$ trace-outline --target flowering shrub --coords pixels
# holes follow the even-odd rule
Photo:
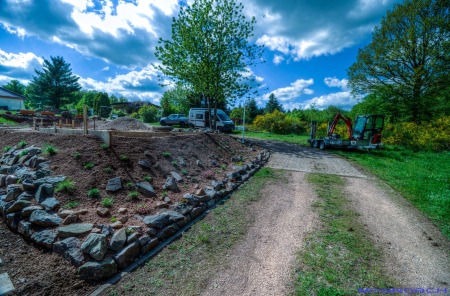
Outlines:
[[[273,112],[268,114],[262,115],[258,115],[253,123],[255,128],[261,131],[265,131],[270,132],[277,134],[287,134],[294,133],[298,134],[306,131],[306,123],[300,121],[299,119],[287,116],[287,115],[277,110]]]

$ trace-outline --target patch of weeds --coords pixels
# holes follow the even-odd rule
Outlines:
[[[137,231],[133,228],[127,228],[126,230],[126,234],[129,235],[130,235],[136,232]]]
[[[110,218],[110,222],[113,223],[117,222],[117,220],[118,222],[117,217],[113,216]]]
[[[137,191],[132,191],[128,193],[128,197],[132,199],[133,200],[134,200],[138,199],[139,195],[139,192]]]
[[[146,176],[142,179],[145,181],[149,182],[149,184],[152,180],[152,177],[150,176]]]
[[[183,175],[188,175],[188,171],[186,169],[182,169],[181,172]]]
[[[113,203],[113,199],[109,197],[106,197],[102,199],[100,203],[103,207],[109,208],[112,207]]]
[[[162,196],[163,197],[167,197],[168,195],[168,193],[165,189],[164,192],[163,190],[161,194]]]
[[[91,170],[94,166],[95,165],[91,162],[88,162],[84,164],[84,169],[89,170]]]
[[[54,155],[59,151],[54,146],[50,144],[45,144],[43,148],[43,152],[48,155]]]
[[[105,143],[104,143],[100,145],[101,149],[105,150],[109,149],[109,145]]]
[[[178,162],[175,160],[174,160],[171,162],[173,166],[178,166]]]
[[[113,170],[111,166],[108,166],[104,168],[104,172],[110,174],[114,171]]]
[[[82,155],[77,151],[73,153],[72,156],[75,160],[79,160],[80,159]]]
[[[19,153],[19,157],[22,157],[29,154],[29,151],[28,150],[24,150]]]
[[[77,207],[81,204],[77,201],[72,201],[68,202],[65,206],[64,204],[63,208],[68,209],[72,209]]]
[[[135,188],[135,184],[132,182],[128,182],[124,185],[129,189],[131,189]]]
[[[89,192],[87,194],[89,198],[96,198],[100,197],[100,190],[97,188],[91,188],[91,189],[87,191]]]
[[[74,192],[76,188],[75,187],[75,182],[69,179],[65,179],[65,180],[56,184],[55,188],[55,192],[60,192],[64,193],[69,194]]]
[[[228,166],[225,164],[221,164],[220,167],[224,172],[226,170]]]
[[[129,157],[127,155],[123,155],[123,154],[119,156],[119,159],[123,162],[128,162],[129,161]]]
[[[162,153],[163,158],[164,157],[168,157],[166,158],[171,157],[171,153],[169,152],[165,152],[167,151],[163,152]]]
[[[22,149],[26,146],[27,146],[28,143],[24,140],[21,140],[17,145],[17,147]]]
[[[5,152],[5,153],[11,150],[12,146],[10,145],[6,145],[8,146],[3,147],[3,152]]]

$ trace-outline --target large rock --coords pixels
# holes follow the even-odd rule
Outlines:
[[[42,210],[42,207],[38,205],[32,205],[34,206],[30,206],[22,209],[22,214],[21,212],[22,217],[29,217],[34,211],[38,210]]]
[[[139,242],[141,246],[141,254],[145,254],[149,252],[157,246],[159,242],[158,238],[149,238],[148,242],[147,239],[144,237],[140,239]],[[142,241],[142,245],[141,243]]]
[[[2,187],[6,186],[6,179],[7,175],[5,174],[0,174],[0,187]]]
[[[43,210],[36,210],[35,212],[34,210],[30,216],[30,220],[29,221],[37,225],[47,227],[59,226],[60,223],[61,225],[62,220],[59,216],[52,215]]]
[[[138,165],[142,167],[142,168],[149,169],[151,168],[151,162],[148,160],[139,160],[138,163]]]
[[[106,187],[106,191],[113,192],[117,191],[121,189],[122,189],[122,184],[120,176],[115,178],[109,179]]]
[[[29,238],[34,232],[32,228],[32,223],[25,221],[22,220],[21,222],[20,220],[17,231],[24,236]]]
[[[53,244],[56,240],[57,236],[56,231],[52,230],[40,230],[42,231],[37,231],[32,234],[30,238],[33,241],[39,245],[43,246],[50,249],[53,247]]]
[[[30,201],[24,200],[18,200],[11,205],[6,212],[8,214],[10,213],[22,211],[22,209],[23,209],[32,205],[34,204]]]
[[[111,277],[117,273],[117,265],[112,258],[107,258],[100,262],[88,262],[83,265],[79,267],[78,271],[80,278],[88,280],[100,280],[107,279]]]
[[[136,242],[129,245],[123,249],[115,255],[114,254],[114,259],[116,262],[119,269],[123,269],[130,265],[132,263],[139,257],[140,253],[140,247],[138,242]]]
[[[40,203],[46,210],[51,211],[56,210],[60,207],[60,203],[57,199],[53,197],[48,197],[50,198],[46,198],[43,202]]]
[[[177,212],[170,210],[156,215],[152,215],[144,217],[144,223],[149,227],[160,229],[164,228],[167,225],[174,223],[183,219],[184,219],[184,216]]]
[[[51,197],[52,196],[54,192],[53,187],[52,185],[48,183],[43,183],[45,184],[41,184],[36,192],[35,196],[36,200],[38,203],[42,203],[47,197]]]
[[[156,194],[154,190],[154,189],[149,182],[143,181],[145,182],[140,182],[136,183],[137,190],[143,195],[148,197],[155,196]]]
[[[127,240],[126,228],[122,228],[115,232],[110,241],[110,243],[109,248],[112,250],[117,251],[121,249],[125,244]]]
[[[82,251],[87,254],[89,255],[96,260],[102,260],[104,257],[107,251],[107,236],[103,234],[101,234],[91,233],[83,243],[81,247]]]
[[[7,186],[7,193],[5,201],[12,201],[16,199],[23,191],[22,190],[22,186],[19,184],[11,184]]]
[[[163,188],[169,190],[173,192],[180,192],[180,189],[178,188],[176,179],[173,177],[171,176],[167,178],[165,184],[164,183]]]
[[[27,192],[22,192],[17,198],[17,200],[24,200],[31,201],[34,197],[35,196]]]
[[[50,176],[42,178],[36,180],[33,182],[35,186],[39,186],[45,183],[48,183],[53,185],[60,182],[64,181],[66,178],[66,176],[55,176],[49,177]]]
[[[197,196],[194,195],[190,193],[185,193],[187,194],[183,195],[183,200],[190,205],[195,206],[197,206],[200,202],[200,201]]]
[[[174,171],[172,171],[171,174],[174,179],[175,177],[176,182],[183,182],[183,179],[181,175]]]
[[[7,186],[10,185],[17,184],[17,183],[19,180],[19,178],[14,175],[12,175],[14,172],[14,170],[8,170],[8,174],[9,174],[6,178],[5,182]]]
[[[179,227],[175,224],[171,225],[170,225],[161,230],[158,234],[158,237],[161,241],[173,235],[178,231]]]
[[[191,211],[193,207],[186,203],[179,203],[172,206],[171,205],[171,209],[185,216]]]
[[[73,224],[66,226],[61,226],[57,229],[58,233],[58,237],[66,238],[69,237],[78,237],[83,236],[91,232],[93,228],[93,224],[89,224],[89,223],[84,224],[80,223],[81,224]]]
[[[16,231],[18,228],[19,223],[21,219],[21,217],[20,213],[16,213],[11,213],[6,215],[6,222],[9,227]]]
[[[81,266],[84,260],[86,259],[80,248],[81,243],[79,239],[74,237],[70,237],[65,239],[58,242],[54,243],[53,248],[53,250],[57,253],[61,255],[68,260],[74,265],[77,266]]]

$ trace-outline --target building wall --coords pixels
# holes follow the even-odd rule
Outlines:
[[[1,98],[0,98],[0,107],[3,106],[7,106],[8,108],[8,110],[19,110],[24,109],[24,104],[22,99]]]

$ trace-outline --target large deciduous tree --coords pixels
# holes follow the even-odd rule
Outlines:
[[[260,61],[264,47],[249,43],[249,38],[253,37],[253,26],[256,21],[254,17],[250,20],[246,19],[243,13],[243,5],[235,0],[195,0],[191,6],[182,6],[177,18],[173,18],[172,29],[172,40],[159,39],[160,46],[156,47],[156,55],[163,65],[157,67],[162,73],[176,82],[180,82],[188,85],[194,93],[202,95],[208,106],[216,108],[225,101],[239,98],[246,94],[255,86],[254,79],[249,67]]]
[[[374,29],[371,43],[359,51],[356,62],[348,70],[348,75],[350,79],[350,85],[355,93],[362,94],[376,94],[391,102],[390,106],[404,112],[403,120],[420,121],[430,119],[435,113],[433,106],[448,93],[450,82],[450,30],[449,13],[450,5],[448,0],[407,0],[397,5],[382,19],[381,24]]]
[[[82,88],[78,82],[79,77],[73,74],[69,63],[68,63],[60,56],[53,57],[51,56],[49,61],[45,59],[41,71],[35,69],[36,76],[33,76],[32,80],[28,87],[28,95],[35,105],[39,104],[52,106],[58,109],[60,109],[64,104],[71,103],[73,93],[78,91]]]
[[[2,86],[5,88],[17,94],[21,95],[25,95],[26,86],[19,81],[15,79],[13,79],[8,83]]]

